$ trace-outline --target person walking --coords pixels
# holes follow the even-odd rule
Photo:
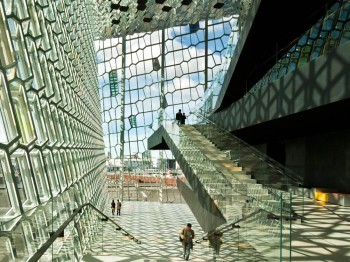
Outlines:
[[[111,203],[111,204],[112,215],[116,214],[115,213],[116,204],[114,200],[114,198]]]
[[[187,261],[189,260],[190,252],[191,249],[193,249],[193,240],[195,236],[195,234],[193,230],[192,231],[192,226],[189,222],[186,227],[181,231],[181,235],[183,236],[182,247],[183,245],[183,258]]]
[[[185,124],[185,121],[187,117],[186,116],[184,112],[181,117],[181,124]]]
[[[116,205],[117,209],[117,215],[119,215],[120,217],[121,213],[121,207],[122,205],[120,201],[119,200],[118,198]]]
[[[213,251],[213,261],[216,261],[216,257],[217,259],[219,257],[219,253],[222,242],[223,244],[222,238],[223,240],[223,233],[218,229],[214,229],[216,230],[211,230],[209,233],[208,238],[210,245]]]
[[[182,115],[181,110],[180,108],[177,114],[176,112],[176,118],[177,124],[181,124]]]

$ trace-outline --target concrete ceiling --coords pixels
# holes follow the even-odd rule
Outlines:
[[[220,111],[236,101],[242,98],[267,72],[295,43],[295,40],[301,36],[324,15],[329,8],[337,1],[335,0],[262,0],[259,2],[254,0],[250,12],[256,12],[253,14],[248,14],[247,22],[249,26],[245,26],[243,30],[248,29],[245,37],[241,37],[235,51],[231,66],[233,66],[232,78],[227,79],[227,84],[221,89],[215,111]]]
[[[113,0],[109,1],[103,0],[96,0],[96,5],[98,10],[94,10],[98,15],[97,23],[96,27],[99,28],[100,38],[117,37],[123,35],[130,35],[136,33],[149,32],[182,25],[195,24],[208,18],[209,20],[236,15],[241,15],[242,19],[249,8],[250,0],[194,0]]]

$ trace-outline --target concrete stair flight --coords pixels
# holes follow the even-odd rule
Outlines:
[[[185,125],[177,125],[170,123],[164,123],[149,140],[149,148],[158,147],[164,142],[172,152],[176,160],[179,164],[186,178],[188,186],[186,190],[181,184],[180,190],[204,231],[208,233],[211,229],[230,227],[239,221],[239,227],[245,235],[239,234],[239,239],[246,241],[251,248],[260,253],[269,261],[274,259],[278,256],[275,251],[281,240],[280,236],[284,231],[287,236],[290,231],[284,229],[285,225],[282,220],[290,217],[291,206],[288,202],[291,194],[283,191],[281,187],[273,188],[267,187],[256,178],[255,167],[264,168],[271,163],[261,163],[262,159],[254,157],[248,150],[244,148],[244,155],[233,155],[234,150],[222,150],[198,129],[197,126]],[[224,217],[225,222],[215,223],[217,216]],[[219,210],[219,214],[212,215],[212,206]],[[247,160],[251,161],[248,166],[243,165]],[[256,236],[248,239],[248,235]],[[205,208],[209,212],[202,212]],[[283,237],[284,241],[290,237]],[[271,178],[268,173],[267,179]],[[284,184],[289,184],[287,180]]]
[[[279,199],[276,199],[276,195],[271,194],[268,189],[264,188],[262,184],[258,184],[256,180],[251,177],[251,172],[245,170],[242,166],[238,166],[237,161],[233,161],[230,157],[202,134],[195,126],[187,125],[183,125],[180,130],[187,139],[184,144],[186,144],[188,149],[192,148],[190,154],[184,153],[186,160],[193,169],[209,193],[216,202],[218,206],[222,211],[228,221],[232,221],[243,216],[243,209],[247,201],[256,202],[260,202],[259,205],[262,206],[270,212],[280,214],[280,209],[281,203]],[[202,156],[195,157],[194,148],[198,148],[197,154]],[[221,174],[213,179],[215,172]],[[189,146],[192,142],[194,146]]]

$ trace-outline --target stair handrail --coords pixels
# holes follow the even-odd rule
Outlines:
[[[65,222],[54,232],[51,236],[37,251],[33,256],[26,261],[29,262],[34,262],[39,261],[39,260],[45,253],[58,237],[63,233],[65,229],[81,211],[83,208],[88,206],[91,207],[101,215],[105,217],[105,219],[109,220],[119,228],[116,229],[123,231],[125,236],[129,236],[130,239],[134,241],[138,244],[141,244],[141,241],[138,240],[133,236],[121,227],[115,222],[114,221],[109,219],[107,215],[106,215],[101,211],[93,205],[90,203],[86,203],[73,210],[73,212]]]
[[[221,233],[219,234],[223,234],[232,230],[236,228],[240,228],[239,223],[244,221],[260,213],[266,213],[269,217],[271,219],[286,219],[284,220],[293,219],[297,219],[290,214],[290,216],[277,215],[262,208],[259,208],[259,209],[253,212],[248,215],[241,218],[236,221],[226,225],[220,228],[220,227],[216,229],[213,231],[206,233],[201,239],[207,241],[209,237],[215,235],[219,232]],[[200,243],[200,239],[195,242]],[[302,218],[301,216],[297,216],[297,218]]]
[[[216,172],[220,174],[231,188],[235,192],[242,196],[248,197],[255,201],[255,202],[259,207],[261,209],[265,210],[264,203],[264,201],[262,201],[251,195],[247,194],[248,195],[243,194],[237,190],[234,189],[230,180],[228,180],[228,179],[213,163],[213,167],[216,171]],[[203,157],[209,161],[210,163],[211,161],[203,152],[202,154],[202,150],[192,141],[193,142],[193,146],[201,152]],[[245,184],[241,181],[237,179],[235,179],[237,183],[243,185]],[[222,213],[221,209],[218,210]],[[210,195],[209,191],[208,194]],[[268,212],[267,209],[266,212]],[[222,193],[221,194],[222,196]]]
[[[232,189],[232,184],[224,174],[213,164],[213,167],[221,176],[228,184]],[[207,161],[212,162],[203,152],[202,154],[202,150],[191,140],[194,145],[195,148],[199,150],[199,153],[200,151],[202,155]]]
[[[238,226],[237,224],[250,218],[260,213],[265,212],[269,214],[274,215],[274,214],[261,208],[259,208],[259,209],[255,211],[248,215],[241,218],[236,221],[224,226],[225,227],[219,228],[211,232],[206,233],[202,238],[202,240],[208,240],[209,237],[214,235],[218,232],[222,233],[223,234],[234,229],[235,228],[239,228],[239,224]],[[199,239],[197,243],[201,242],[200,241]]]
[[[206,122],[215,126],[225,133],[232,137],[236,140],[243,146],[251,151],[257,157],[262,161],[264,161],[268,164],[274,169],[286,176],[295,182],[299,184],[299,186],[302,186],[304,181],[302,176],[294,171],[288,168],[272,158],[264,154],[260,151],[257,149],[253,147],[243,140],[232,134],[228,131],[218,125],[214,122],[204,116],[197,111],[193,112],[190,113],[193,114],[198,118],[202,120],[202,122]],[[292,176],[286,173],[294,174]],[[283,172],[283,171],[287,171],[288,172]]]

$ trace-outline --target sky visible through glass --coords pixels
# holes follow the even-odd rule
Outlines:
[[[205,67],[205,22],[199,22],[198,24],[182,26],[165,29],[164,96],[166,101],[163,105],[167,118],[173,118],[180,108],[187,115],[202,103],[202,99],[205,93],[205,74],[207,69],[207,91],[221,83],[227,62],[227,58],[231,58],[233,52],[228,47],[232,48],[235,44],[238,36],[232,32],[237,31],[237,20],[232,17],[208,21],[208,63]],[[125,97],[124,110],[124,157],[135,156],[140,158],[147,149],[147,139],[158,127],[159,114],[161,106],[160,101],[161,86],[162,44],[162,30],[126,36],[125,57],[125,80],[124,93]],[[119,159],[121,146],[120,142],[121,126],[121,89],[123,73],[122,66],[122,37],[94,42],[97,55],[99,87],[102,111],[105,151],[111,159]],[[167,151],[165,158],[172,158],[171,153]],[[158,152],[152,152],[152,158],[157,158]],[[216,86],[216,95],[218,91]]]

